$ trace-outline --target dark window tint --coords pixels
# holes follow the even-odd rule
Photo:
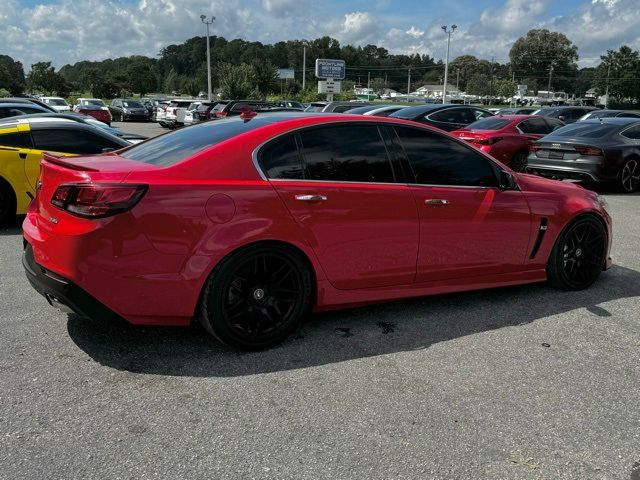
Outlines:
[[[489,117],[491,118],[482,119],[474,122],[467,126],[466,128],[470,130],[497,130],[509,124],[512,120],[498,117]]]
[[[121,153],[122,157],[146,163],[163,166],[172,165],[185,159],[200,151],[251,130],[260,124],[256,122],[244,122],[230,119],[228,120],[219,120],[213,123],[204,123],[164,134],[134,146]]]
[[[122,144],[116,142],[88,131],[71,129],[53,129],[41,130],[40,129],[31,131],[36,149],[65,153],[84,154],[91,154],[102,153],[104,148],[118,149],[122,148]]]
[[[526,134],[542,134],[544,135],[550,132],[552,129],[549,125],[544,119],[540,117],[541,118],[533,118],[526,120],[522,121],[518,126],[521,131]]]
[[[376,126],[362,126],[350,125],[319,128],[306,131],[300,134],[304,148],[304,158],[307,173],[305,177],[310,179],[334,181],[375,182],[394,183],[393,171],[382,139]]]
[[[632,139],[640,139],[640,126],[634,126],[624,130],[624,131],[620,133],[625,137]]]
[[[428,115],[428,119],[438,122],[453,123],[469,124],[476,120],[475,116],[471,115],[467,108],[451,108],[449,109],[445,109],[434,113],[430,115]]]
[[[4,118],[22,115],[26,114],[41,113],[46,110],[39,108],[34,108],[26,106],[15,106],[13,107],[4,107],[0,108],[0,118]]]
[[[554,131],[566,125],[562,121],[549,117],[544,117],[544,119],[547,124],[549,128],[549,131]]]
[[[585,121],[566,125],[554,131],[553,132],[548,139],[551,141],[551,138],[560,137],[589,138],[599,138],[609,134],[620,127],[619,125],[611,124],[602,124],[591,122],[587,122]]]
[[[576,120],[583,116],[586,112],[582,109],[565,109],[567,110],[562,110],[558,112],[557,118],[561,117],[568,120]]]
[[[25,132],[19,132],[17,133],[0,134],[0,146],[6,146],[26,148],[32,148],[31,137],[29,133]]]
[[[473,115],[473,121],[480,119],[489,117],[493,117],[493,114],[490,112],[478,109],[468,109]]]
[[[416,177],[416,183],[436,185],[487,186],[496,186],[497,182],[494,172],[488,160],[477,153],[471,148],[438,134],[405,127],[394,127],[397,133]]]
[[[279,139],[268,145],[261,151],[259,163],[267,177],[277,179],[303,179],[303,172],[301,160],[293,135]]]
[[[634,118],[639,118],[640,116],[639,114],[631,112],[622,112],[616,116],[619,116],[617,117]]]
[[[353,105],[345,104],[343,105],[338,105],[334,107],[332,111],[335,113],[344,113],[354,108],[354,106]]]
[[[605,118],[614,117],[619,113],[615,111],[596,111],[594,112],[590,112],[589,118]]]

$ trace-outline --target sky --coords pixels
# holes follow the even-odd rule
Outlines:
[[[268,43],[291,39],[309,39],[330,35],[344,44],[366,45],[370,43],[385,47],[393,53],[422,53],[442,60],[446,53],[446,37],[440,26],[455,24],[459,27],[451,38],[451,59],[464,53],[505,63],[512,43],[532,28],[546,28],[564,33],[578,46],[579,66],[592,66],[599,63],[599,56],[609,49],[616,49],[625,44],[640,50],[640,0],[282,0],[0,0],[0,52],[24,63],[26,71],[36,61],[51,61],[56,68],[82,60],[98,60],[138,54],[156,57],[161,48],[204,33],[206,28],[200,21],[200,14],[216,16],[211,33],[228,39],[237,38]]]

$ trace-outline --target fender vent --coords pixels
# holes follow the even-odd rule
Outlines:
[[[543,240],[545,234],[547,230],[548,220],[547,218],[541,218],[540,224],[536,240],[530,255],[530,259],[534,259],[540,247]]]

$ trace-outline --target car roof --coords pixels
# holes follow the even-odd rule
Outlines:
[[[606,124],[621,125],[621,126],[633,123],[637,123],[640,122],[640,118],[628,117],[606,117],[602,118],[589,118],[580,122],[580,124],[600,124],[604,123]]]
[[[433,112],[444,109],[451,108],[474,108],[482,110],[486,110],[479,107],[471,106],[467,105],[451,104],[421,104],[423,105],[409,106],[395,112],[390,116],[393,118],[412,118],[419,115],[429,112]]]
[[[41,109],[44,114],[44,112],[48,112],[50,111],[46,109],[40,105],[36,103],[28,102],[20,103],[22,102],[2,102],[4,103],[0,103],[0,107],[5,108],[9,108],[14,107],[18,108],[27,106],[28,107],[35,107]]]

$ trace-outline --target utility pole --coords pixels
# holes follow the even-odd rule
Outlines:
[[[456,89],[459,94],[459,77],[460,69],[457,69],[456,85]]]
[[[385,73],[385,91],[388,87],[387,82],[387,73]]]
[[[303,52],[302,73],[302,89],[304,92],[306,85],[306,44],[303,44]]]
[[[446,103],[446,93],[448,77],[448,69],[450,46],[451,35],[457,27],[457,25],[453,24],[450,29],[445,25],[441,27],[448,36],[447,45],[447,49],[445,67],[444,81],[443,86],[443,95],[442,104]]]
[[[407,102],[410,102],[409,97],[410,93],[411,77],[411,70],[409,67],[408,71],[408,75],[407,92]]]
[[[369,95],[370,85],[370,72],[368,72],[368,76],[367,91],[367,95]]]
[[[493,55],[491,59],[490,70],[490,98],[489,102],[493,102],[494,92],[494,80],[493,69],[494,59]]]
[[[548,93],[550,96],[551,90],[552,77],[553,69],[554,69],[553,64],[551,64],[549,72],[548,90]]]
[[[211,101],[212,97],[211,69],[210,51],[209,30],[209,26],[212,25],[215,20],[215,16],[211,16],[211,20],[207,20],[207,18],[204,14],[200,16],[202,22],[206,25],[207,49],[207,70],[208,76],[207,74],[208,86],[208,101]]]
[[[610,68],[611,64],[610,63],[608,64],[606,81],[605,100],[605,109],[607,109],[609,104],[609,86]]]

